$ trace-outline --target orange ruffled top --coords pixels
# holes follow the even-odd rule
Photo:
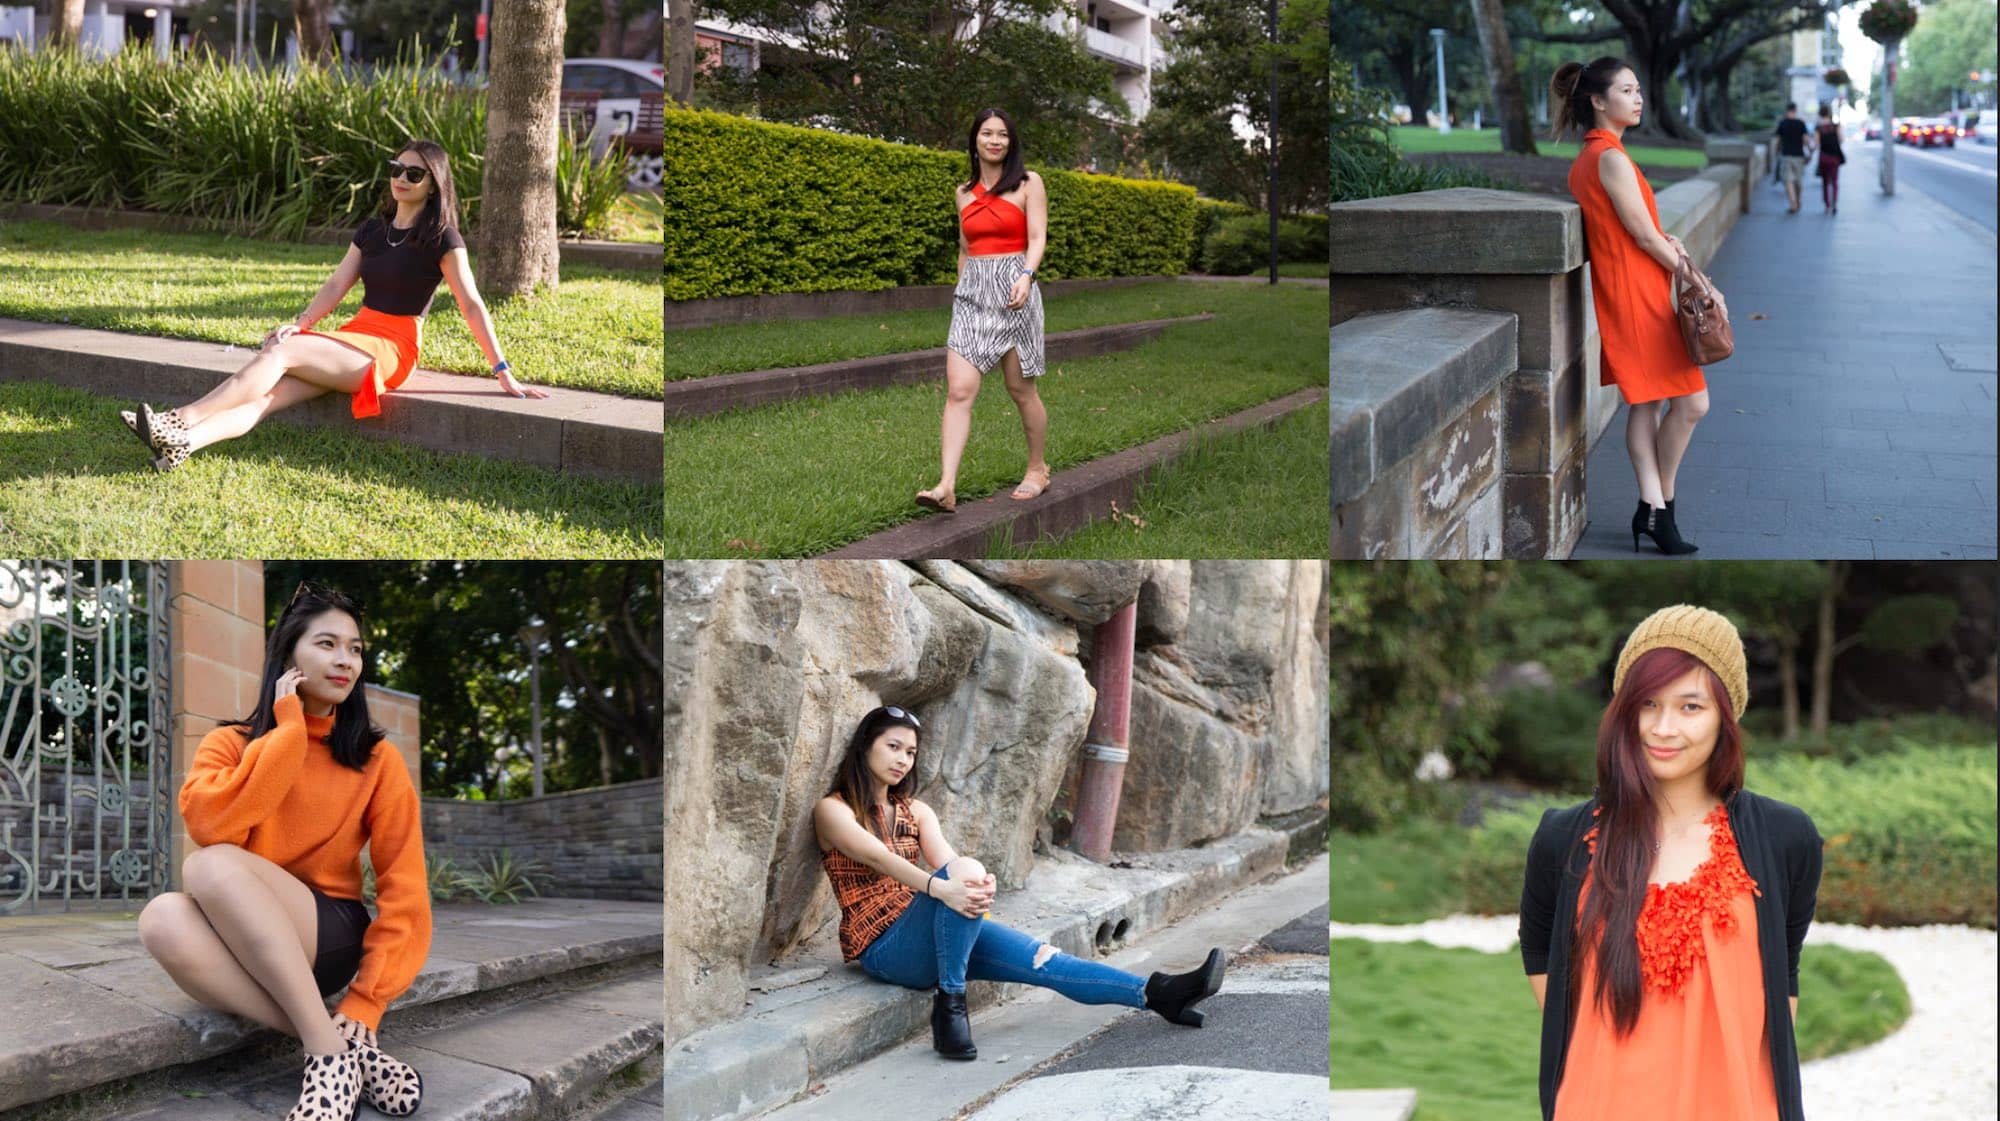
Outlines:
[[[1599,1010],[1594,1002],[1595,967],[1586,937],[1578,931],[1579,999],[1554,1114],[1556,1121],[1774,1121],[1779,1114],[1766,1034],[1765,1005],[1753,898],[1761,893],[1743,866],[1724,806],[1719,806],[1704,821],[1710,827],[1709,856],[1686,881],[1651,885],[1636,928],[1643,982],[1639,1017],[1630,1036],[1617,1037],[1608,1009]],[[1578,899],[1579,917],[1592,882],[1588,871]],[[1593,855],[1597,828],[1584,835]]]

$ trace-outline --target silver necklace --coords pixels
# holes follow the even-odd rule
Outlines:
[[[399,241],[389,239],[387,231],[394,230],[393,220],[385,228],[385,242],[392,248],[398,247],[408,241],[411,235],[414,231],[414,225],[406,230],[404,238]]]

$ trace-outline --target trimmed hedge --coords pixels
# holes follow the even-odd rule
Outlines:
[[[1752,763],[1746,783],[1753,790],[1798,806],[1812,816],[1826,843],[1817,914],[1819,920],[1872,925],[1967,924],[1991,929],[1995,925],[2000,862],[1996,857],[1996,755],[1991,747],[1916,747],[1847,764],[1831,759],[1789,755]],[[1537,798],[1491,816],[1472,836],[1462,874],[1469,910],[1480,913],[1510,913],[1518,907],[1525,852],[1544,808],[1572,804],[1581,798]]]
[[[1244,275],[1258,271],[1268,265],[1269,217],[1260,213],[1247,216],[1227,216],[1214,223],[1204,243],[1201,256],[1202,271],[1212,275]],[[1321,262],[1328,259],[1327,227],[1324,221],[1317,224],[1295,218],[1281,217],[1278,226],[1278,259],[1282,262]]]
[[[965,175],[964,155],[705,111],[668,107],[665,114],[665,162],[670,171],[663,188],[666,299],[677,300],[771,293],[878,289],[953,281],[958,245],[952,190]],[[1180,274],[1196,251],[1196,192],[1185,185],[1039,168],[1049,195],[1048,243],[1040,274],[1047,279]]]
[[[293,239],[314,226],[352,227],[378,208],[387,191],[384,162],[409,137],[433,138],[449,152],[464,225],[476,228],[481,195],[486,118],[484,94],[446,83],[433,72],[402,65],[354,76],[333,68],[303,67],[294,74],[232,66],[209,52],[176,54],[168,66],[155,62],[148,48],[132,46],[106,61],[67,52],[0,50],[0,200],[145,210],[197,219],[256,235]],[[621,168],[596,168],[572,154],[557,166],[558,227],[570,233],[602,224],[622,191],[605,186],[608,177],[622,178]]]

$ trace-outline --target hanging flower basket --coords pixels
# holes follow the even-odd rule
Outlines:
[[[1917,21],[1918,13],[1909,0],[1876,0],[1860,15],[1859,26],[1864,35],[1877,43],[1884,44],[1899,41],[1907,37]]]
[[[1851,84],[1849,76],[1843,68],[1836,67],[1828,70],[1823,74],[1823,79],[1826,84],[1838,88],[1844,88]]]

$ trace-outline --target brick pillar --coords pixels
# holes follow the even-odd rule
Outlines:
[[[170,742],[173,753],[169,803],[175,806],[169,884],[178,888],[181,863],[194,847],[178,815],[178,794],[201,740],[220,723],[249,716],[255,704],[264,651],[264,571],[260,561],[180,561],[168,563],[168,651],[170,682]]]
[[[419,767],[420,751],[420,699],[418,695],[369,684],[365,686],[371,718],[385,733],[401,754],[413,786],[421,795],[422,787]]]

